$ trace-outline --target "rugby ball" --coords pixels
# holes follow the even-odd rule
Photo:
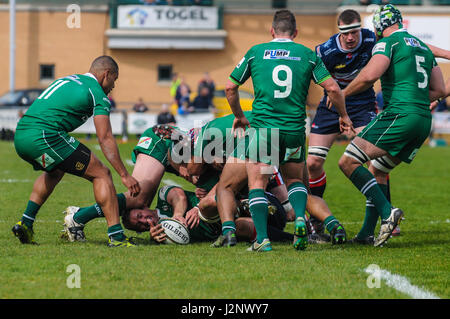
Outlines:
[[[163,243],[170,244],[178,244],[185,245],[190,242],[190,236],[187,227],[177,220],[172,218],[161,218],[158,223],[162,226],[166,235],[166,239]]]

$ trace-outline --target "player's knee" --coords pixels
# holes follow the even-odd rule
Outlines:
[[[232,187],[232,183],[226,181],[220,180],[219,179],[219,183],[217,185],[216,191],[217,193],[226,192],[234,192],[234,191]]]
[[[309,172],[311,173],[321,171],[323,170],[324,159],[314,156],[310,156],[309,154],[307,161],[307,167]]]
[[[358,145],[353,142],[346,147],[344,154],[339,162],[339,165],[342,169],[341,162],[342,160],[342,165],[344,165],[348,163],[353,163],[362,165],[370,160],[370,158]]]
[[[397,165],[386,155],[381,157],[374,159],[370,162],[370,169],[372,173],[373,173],[376,177],[377,175],[381,177],[386,175],[390,173],[390,171]]]
[[[103,165],[102,164],[101,172],[100,170],[102,177],[110,179],[112,179],[112,174],[109,168]]]
[[[179,187],[174,187],[169,191],[168,196],[176,196],[178,199],[183,200],[187,200],[187,197],[183,189]]]
[[[307,164],[308,170],[313,171],[322,170],[323,166],[324,163],[327,157],[329,150],[329,148],[321,146],[310,146],[308,149],[308,155]]]
[[[338,165],[341,170],[341,171],[345,172],[350,165],[352,164],[353,160],[352,158],[348,156],[344,153],[339,160]]]
[[[91,159],[85,174],[89,179],[96,178],[109,179],[107,178],[112,179],[112,175],[110,169],[106,166],[98,159],[94,156],[91,156]]]

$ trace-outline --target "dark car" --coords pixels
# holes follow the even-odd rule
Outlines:
[[[45,89],[35,88],[31,89],[26,89],[16,90],[13,92],[8,92],[1,96],[0,97],[0,108],[11,107],[29,107],[39,96]]]

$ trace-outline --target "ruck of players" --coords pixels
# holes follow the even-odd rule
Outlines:
[[[89,223],[99,217],[107,220],[106,241],[109,247],[133,247],[137,244],[123,231],[148,232],[152,241],[164,243],[167,235],[159,221],[165,218],[177,219],[188,231],[191,242],[210,242],[210,250],[236,246],[240,242],[246,242],[250,252],[271,252],[274,242],[291,245],[294,250],[302,251],[312,244],[385,246],[409,212],[396,205],[390,194],[391,185],[402,188],[389,178],[390,172],[403,162],[409,164],[417,156],[431,129],[431,104],[448,95],[442,73],[434,58],[445,57],[442,50],[425,43],[404,29],[402,15],[395,6],[388,4],[379,7],[373,16],[374,32],[362,27],[360,14],[353,10],[344,10],[337,19],[339,32],[313,50],[300,43],[295,15],[288,10],[276,11],[267,42],[252,46],[230,71],[224,92],[233,113],[187,130],[170,124],[147,127],[132,151],[133,171],[128,173],[113,135],[109,118],[111,106],[107,96],[119,76],[120,67],[111,56],[99,56],[85,72],[56,79],[34,102],[18,123],[14,143],[17,155],[43,173],[37,178],[19,221],[11,229],[22,244],[37,244],[39,240],[34,224],[39,211],[67,172],[92,182],[94,197],[90,206],[80,207],[78,203],[69,203],[64,208],[64,238],[71,242],[89,240]],[[334,168],[341,171],[363,196],[355,197],[352,209],[361,211],[362,228],[350,239],[345,229],[345,213],[335,216],[323,197],[327,183],[324,165],[330,148],[341,134],[350,141]],[[108,169],[87,146],[68,134],[84,123],[92,115],[100,148],[113,170]],[[311,135],[306,134],[306,101],[311,83],[324,89],[324,94],[312,123]],[[251,78],[255,94],[251,111],[243,111],[239,98],[239,88]],[[195,191],[161,183],[165,172],[174,173],[193,185]],[[384,104],[382,112],[376,110],[374,85],[380,79]],[[111,175],[117,173],[127,190],[117,194]],[[293,223],[293,231],[286,231],[286,223]],[[379,222],[379,233],[374,232]],[[150,207],[156,198],[156,207]]]

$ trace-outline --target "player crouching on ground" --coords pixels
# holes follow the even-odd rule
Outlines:
[[[156,209],[152,210],[147,208],[128,210],[122,216],[122,222],[126,228],[138,232],[150,231],[150,237],[157,242],[161,243],[165,241],[166,235],[160,224],[158,224],[159,219],[168,217],[176,219],[188,226],[190,237],[192,242],[202,242],[214,240],[220,235],[221,230],[221,226],[216,207],[212,206],[207,207],[199,205],[201,200],[192,192],[186,191],[179,187],[175,186],[163,186],[158,193],[158,199]],[[292,241],[292,234],[283,232],[286,223],[285,212],[280,208],[273,214],[273,218],[268,220],[269,235],[272,241]],[[250,242],[255,238],[256,234],[252,219],[249,217],[237,217],[236,222],[237,228],[236,235],[240,241],[245,241]],[[212,203],[206,196],[202,201]]]
[[[235,117],[231,114],[211,121],[200,129],[189,130],[189,136],[185,138],[191,141],[184,144],[192,146],[193,154],[187,165],[187,172],[191,175],[200,175],[199,181],[196,183],[197,191],[206,195],[209,191],[214,192],[211,196],[214,207],[216,205],[214,185],[218,182],[225,162],[230,154],[228,144],[236,145],[236,140],[231,132],[231,127]],[[326,228],[330,232],[332,239],[332,244],[342,244],[346,242],[346,235],[345,230],[338,220],[333,216],[326,203],[322,198],[308,194],[306,209],[310,214],[326,224]],[[222,224],[222,233],[212,247],[227,247],[234,246],[237,242],[234,232],[238,226],[234,224],[236,208],[235,201],[230,201],[231,208],[221,213],[220,217]],[[268,192],[274,195],[281,204],[287,215],[287,221],[295,221],[295,213],[289,202],[288,192],[279,172],[276,170],[266,188],[265,197],[269,196]],[[232,186],[235,199],[246,187],[247,181],[247,174],[244,167],[235,171],[235,182]],[[181,133],[174,133],[169,127],[161,129],[161,136],[181,136]],[[310,236],[309,241],[318,243],[324,241],[319,241],[314,236]],[[243,112],[248,118],[252,118],[252,112]],[[248,198],[248,188],[244,196]],[[201,182],[205,176],[208,181]],[[170,164],[175,167],[175,163]],[[274,203],[269,197],[270,202]]]

